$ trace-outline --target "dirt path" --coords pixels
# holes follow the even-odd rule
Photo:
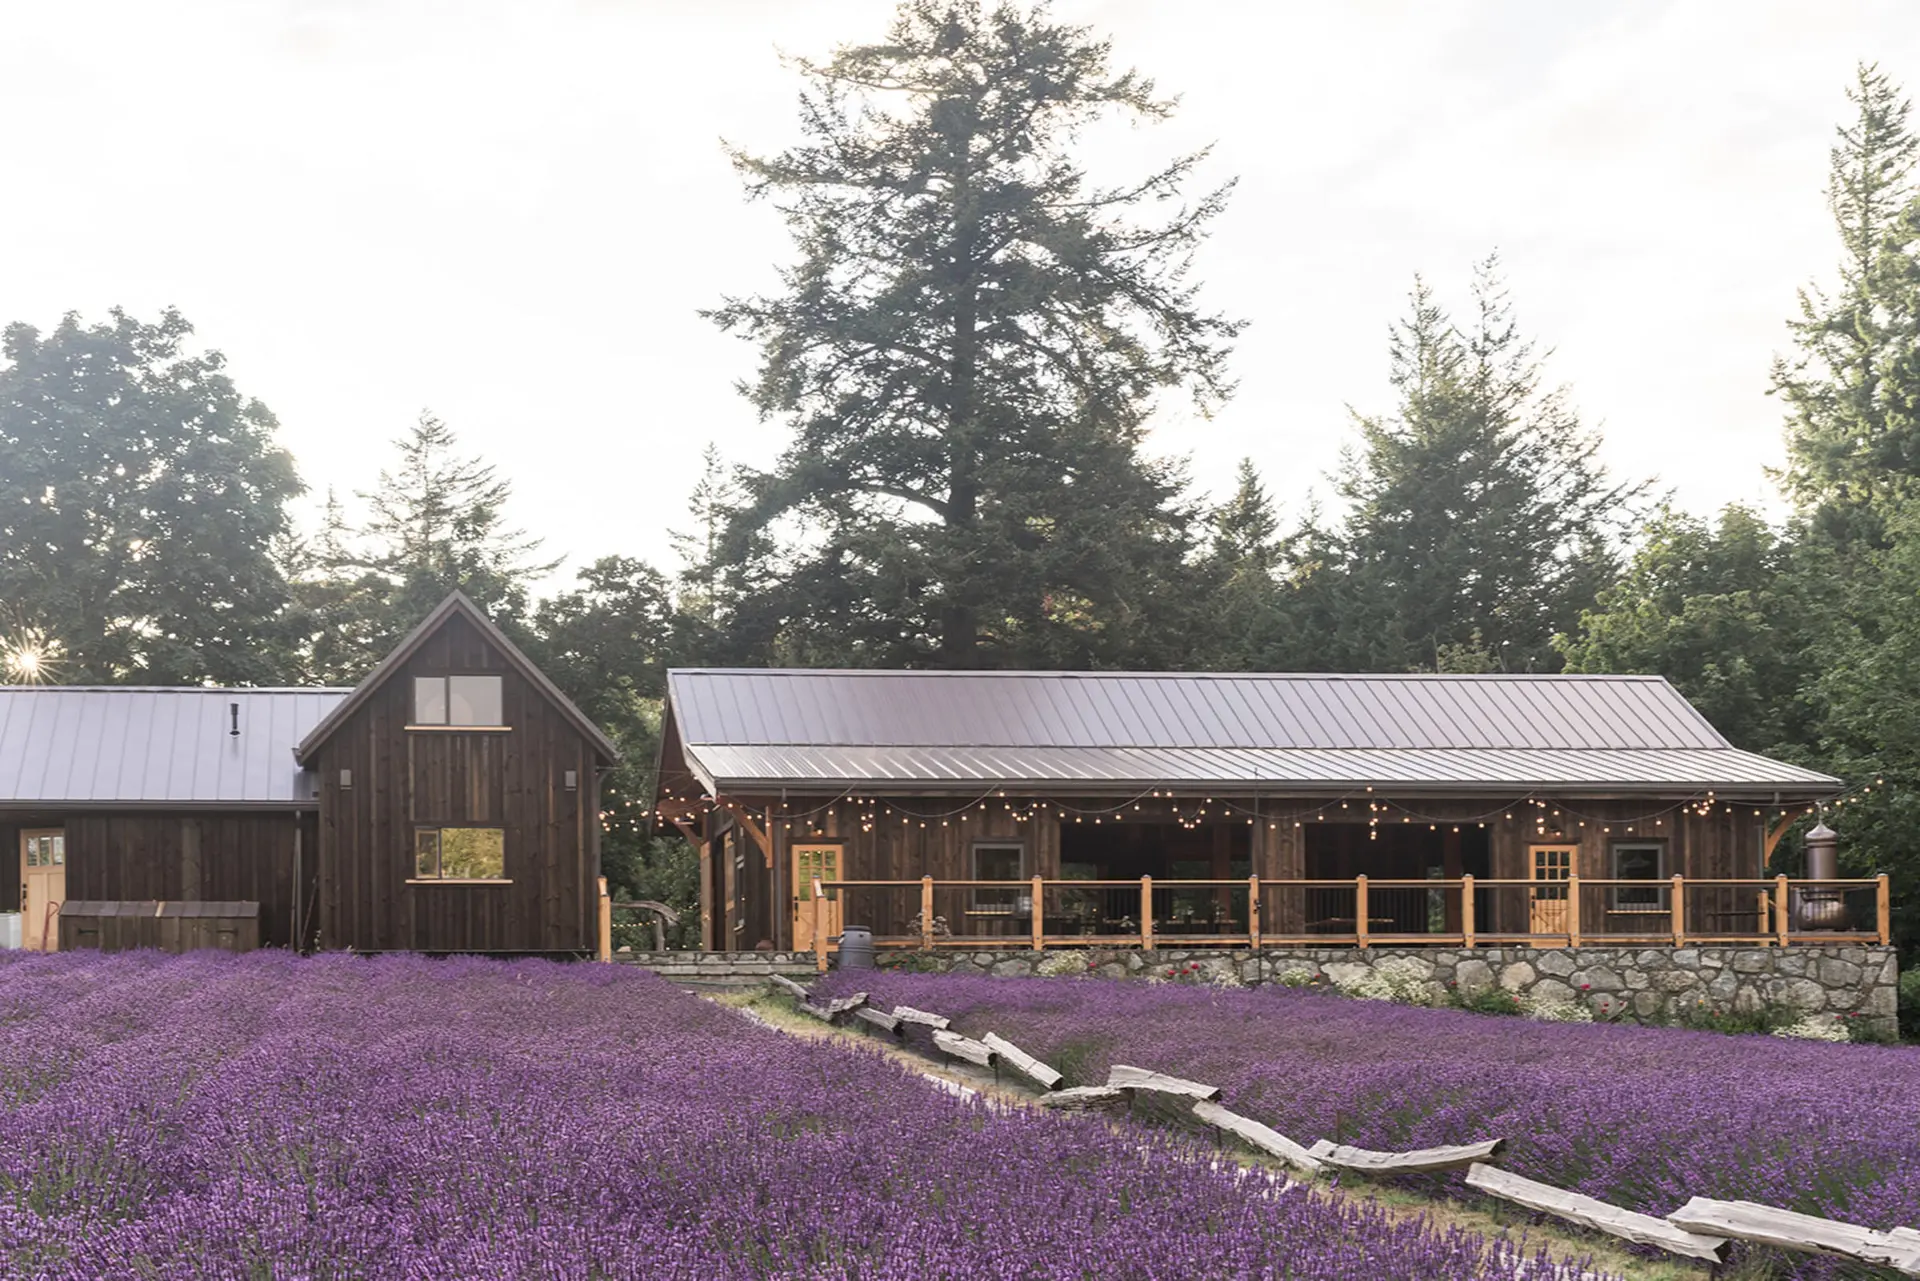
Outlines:
[[[1712,1272],[1677,1261],[1650,1259],[1621,1250],[1607,1240],[1527,1221],[1523,1210],[1506,1213],[1497,1209],[1416,1195],[1384,1185],[1356,1182],[1341,1186],[1318,1185],[1315,1192],[1370,1205],[1399,1220],[1421,1219],[1441,1229],[1454,1228],[1505,1241],[1528,1252],[1544,1249],[1556,1261],[1580,1264],[1625,1281],[1708,1281]],[[1007,1077],[967,1064],[939,1060],[912,1047],[847,1026],[830,1025],[797,1013],[790,999],[767,992],[703,993],[706,998],[781,1032],[799,1037],[857,1046],[893,1059],[917,1074],[957,1093],[977,1094],[999,1107],[1038,1107],[1038,1094]],[[1258,1172],[1284,1187],[1294,1182],[1282,1165],[1262,1155],[1224,1145],[1217,1158],[1249,1173]],[[1742,1271],[1723,1269],[1719,1281],[1744,1281]]]

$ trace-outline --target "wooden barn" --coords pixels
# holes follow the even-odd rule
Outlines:
[[[599,845],[598,776],[616,757],[612,744],[470,601],[456,593],[437,608],[354,689],[239,689],[22,686],[0,689],[0,843],[19,854],[20,877],[0,882],[0,911],[18,911],[24,946],[269,946],[386,951],[582,954],[596,950]]]
[[[1839,779],[1733,748],[1666,680],[1644,676],[1260,675],[679,669],[670,673],[657,811],[699,850],[706,947],[721,951],[810,949],[852,923],[871,928],[881,946],[1273,946],[1778,941],[1815,919],[1826,933],[1878,937],[1884,931],[1885,885],[1871,880],[1785,884],[1769,861],[1786,828],[1842,789]]]

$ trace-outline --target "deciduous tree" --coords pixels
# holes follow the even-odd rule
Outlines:
[[[53,660],[44,675],[67,682],[267,683],[286,678],[277,618],[286,601],[286,584],[270,548],[288,530],[287,503],[302,490],[291,460],[275,440],[276,422],[265,406],[236,389],[218,352],[189,350],[192,326],[175,310],[146,323],[116,308],[104,323],[88,324],[70,313],[49,333],[18,323],[6,329],[0,383],[0,603],[0,632],[27,627],[44,637]]]

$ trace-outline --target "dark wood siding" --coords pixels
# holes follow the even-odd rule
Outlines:
[[[0,911],[17,912],[21,910],[21,848],[20,841],[21,825],[14,822],[0,822],[0,851],[4,851],[4,874],[0,874]]]
[[[51,826],[63,826],[67,856],[66,897],[72,900],[246,901],[259,903],[260,942],[267,946],[290,946],[294,935],[296,825],[303,827],[303,903],[312,901],[312,815],[270,811],[237,813],[102,813],[69,815]]]
[[[321,947],[371,951],[583,952],[594,948],[599,821],[595,746],[464,617],[455,613],[320,746],[314,764],[321,786]],[[413,884],[413,829],[444,824],[498,827],[505,832],[505,884]],[[414,677],[461,672],[501,674],[505,730],[408,730]],[[574,771],[576,787],[565,788],[565,772]],[[342,787],[341,770],[351,771],[351,785]]]

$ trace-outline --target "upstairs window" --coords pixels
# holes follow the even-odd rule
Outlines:
[[[464,827],[416,828],[414,880],[491,881],[504,879],[504,830],[495,828]]]
[[[503,723],[502,677],[496,675],[451,675],[415,678],[412,725],[421,726],[476,727],[501,727]]]

